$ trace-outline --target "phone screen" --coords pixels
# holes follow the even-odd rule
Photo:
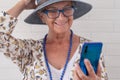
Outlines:
[[[97,70],[98,64],[100,56],[102,49],[102,45],[104,45],[100,42],[86,42],[88,43],[85,42],[82,47],[82,49],[80,59],[80,64],[79,62],[80,67],[84,73],[84,74],[89,75],[87,71],[86,67],[84,63],[84,59],[88,59],[90,62],[96,74]]]

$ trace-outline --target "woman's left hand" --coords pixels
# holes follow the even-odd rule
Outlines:
[[[75,64],[74,76],[73,80],[101,80],[101,69],[100,64],[98,65],[97,74],[94,72],[92,65],[91,65],[89,60],[85,59],[84,62],[86,66],[88,72],[88,76],[84,74],[80,68],[81,67],[77,64]]]

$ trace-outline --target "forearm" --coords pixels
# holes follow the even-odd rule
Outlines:
[[[17,18],[24,9],[25,8],[25,4],[23,0],[20,0],[19,2],[7,11],[5,12],[7,13],[13,17],[16,17]]]

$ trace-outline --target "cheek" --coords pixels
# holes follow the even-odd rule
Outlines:
[[[44,17],[45,22],[48,26],[49,28],[53,28],[55,25],[55,19],[50,19],[46,16],[47,17]],[[67,17],[65,21],[67,21],[66,27],[71,27],[71,26],[73,22],[73,16],[72,16],[68,18]]]
[[[71,26],[73,22],[73,16],[71,16],[70,18],[69,16],[68,22],[69,26]]]
[[[54,21],[55,20],[49,19],[46,18],[45,20],[47,25],[50,25],[48,26],[53,25]]]
[[[47,25],[51,24],[52,20],[48,18],[49,17],[45,14],[43,14],[42,19]]]
[[[54,24],[54,22],[55,20],[50,19],[46,18],[45,20],[46,24],[49,28],[53,28]]]

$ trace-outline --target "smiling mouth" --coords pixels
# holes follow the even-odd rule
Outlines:
[[[55,24],[60,26],[64,26],[67,22],[61,23],[54,22],[56,23]]]

